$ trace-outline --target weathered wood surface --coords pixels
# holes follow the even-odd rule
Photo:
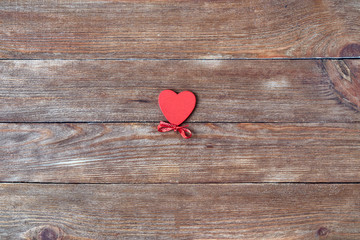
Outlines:
[[[310,240],[314,239],[334,239],[349,240],[360,239],[360,190],[358,185],[348,184],[317,185],[301,184],[234,184],[180,185],[175,184],[145,185],[87,185],[7,184],[0,184],[0,207],[0,236],[1,240],[24,239],[38,240],[73,239],[189,239],[275,239],[279,240],[298,239]],[[47,238],[41,238],[36,236],[52,236]],[[55,238],[58,234],[64,238]]]
[[[160,59],[179,58],[264,58],[342,57],[360,56],[360,2],[356,0],[339,1],[335,0],[326,0],[322,1],[312,0],[297,1],[255,0],[238,1],[234,0],[220,1],[170,1],[166,0],[156,1],[110,0],[106,1],[88,0],[59,0],[55,1],[27,0],[8,1],[2,0],[0,6],[0,59],[53,59],[156,58]]]
[[[157,132],[156,123],[148,124],[122,124],[0,124],[0,157],[1,161],[0,181],[91,183],[185,183],[268,182],[360,182],[360,124],[252,124],[248,123],[238,124],[189,124],[194,133],[193,138],[186,140],[175,132],[161,133]]]
[[[172,239],[305,239],[360,240],[360,1],[316,0],[295,1],[253,0],[190,1],[68,0],[47,1],[39,0],[0,1],[0,183],[0,240],[51,240]],[[158,94],[164,89],[191,90],[197,95],[197,107],[188,120],[194,136],[186,141],[175,132],[159,133],[155,127],[163,117],[157,103]]]
[[[349,122],[360,121],[359,107],[360,99],[360,60],[346,60],[347,72],[352,79],[352,83],[343,75],[345,61],[329,60],[296,60],[260,61],[256,60],[176,61],[73,61],[63,60],[11,61],[0,61],[0,77],[1,81],[0,92],[0,122],[37,122],[122,121],[150,121],[157,122],[164,119],[157,102],[158,94],[165,89],[172,89],[176,91],[191,90],[198,96],[197,108],[187,121],[216,122]],[[339,87],[342,82],[348,87],[344,90]],[[353,91],[351,95],[345,94],[349,89]]]

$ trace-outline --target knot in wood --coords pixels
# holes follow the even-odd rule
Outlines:
[[[325,236],[330,232],[326,227],[322,227],[320,228],[319,228],[317,232],[318,236]]]
[[[44,226],[39,226],[31,229],[24,233],[22,239],[30,240],[62,240],[64,237],[65,236],[63,230],[58,227],[49,225],[42,225]]]
[[[340,102],[357,110],[360,110],[360,65],[358,61],[350,60],[324,60],[324,70],[325,70],[329,78],[330,87],[335,95],[340,101]]]
[[[343,57],[356,57],[360,56],[360,44],[355,43],[351,43],[349,44],[348,44],[344,47],[342,49],[340,53],[340,56]]]
[[[58,235],[56,231],[54,229],[50,228],[45,228],[40,232],[39,239],[40,240],[58,240]]]

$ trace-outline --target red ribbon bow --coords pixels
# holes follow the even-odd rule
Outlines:
[[[167,132],[173,130],[176,132],[177,131],[180,133],[183,138],[187,139],[191,137],[192,135],[191,131],[185,127],[188,127],[188,125],[183,126],[179,126],[174,124],[168,123],[161,121],[160,120],[160,124],[157,127],[158,131],[161,132]]]

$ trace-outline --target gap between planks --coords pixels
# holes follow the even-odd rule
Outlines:
[[[104,183],[98,182],[99,183],[91,182],[87,183],[79,182],[37,182],[15,181],[0,181],[0,184],[14,184],[45,185],[140,185],[196,185],[356,185],[360,184],[360,182],[200,182],[202,183],[195,182],[173,183],[169,182],[147,183],[128,183],[124,182],[118,183],[110,183],[102,182]]]
[[[262,60],[271,61],[277,61],[292,60],[296,61],[301,60],[355,60],[360,59],[360,56],[353,57],[319,57],[297,58],[228,58],[224,59],[220,58],[192,58],[188,59],[184,58],[140,58],[102,58],[98,59],[94,58],[78,59],[62,59],[64,58],[55,59],[37,58],[39,59],[25,58],[21,59],[15,58],[0,58],[0,61],[57,61],[75,61],[73,60],[80,61],[264,61]]]
[[[180,125],[191,124],[247,124],[245,123],[254,124],[321,124],[331,123],[342,124],[359,124],[360,121],[346,122],[337,122],[315,121],[300,122],[284,121],[254,121],[256,122],[250,121],[238,121],[240,122],[232,121],[186,121]],[[158,124],[161,120],[160,118],[159,121],[62,121],[58,122],[54,121],[49,122],[45,121],[44,122],[40,121],[32,122],[25,121],[21,122],[11,121],[0,121],[0,124],[124,124],[133,124],[131,123],[138,124],[153,124],[151,123]]]

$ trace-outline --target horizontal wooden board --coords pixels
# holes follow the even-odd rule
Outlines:
[[[349,240],[360,239],[360,189],[358,185],[309,185],[261,184],[179,185],[90,185],[0,184],[0,236],[2,240],[23,239],[39,240],[50,239],[84,240],[95,239],[236,239],[275,239],[279,240],[298,239],[310,240],[327,239],[336,239]]]
[[[165,120],[158,106],[157,99],[160,92],[165,89],[172,89],[176,91],[191,90],[197,95],[197,106],[189,121],[194,122],[347,122],[360,121],[360,93],[357,85],[349,85],[348,89],[354,90],[348,101],[334,87],[334,82],[350,82],[342,76],[342,61],[297,60],[262,61],[254,60],[234,60],[138,61],[98,61],[46,60],[14,61],[0,61],[0,122],[31,122],[128,121],[155,121]],[[360,60],[347,60],[349,74],[356,83],[360,83]],[[332,68],[327,66],[330,61]]]
[[[360,124],[203,124],[189,124],[194,134],[191,139],[184,139],[176,132],[158,133],[155,124],[0,124],[0,181],[29,182],[104,183],[198,183],[257,182],[360,182]]]
[[[306,0],[302,1],[292,0],[283,1],[269,0],[176,1],[160,0],[155,1],[111,0],[100,1],[96,0],[53,0],[49,1],[37,0],[7,0],[0,4],[0,58],[9,59],[78,59],[151,58],[163,59],[176,58],[222,58],[268,58],[339,57],[360,56],[360,2],[356,0],[339,1],[335,0]]]

